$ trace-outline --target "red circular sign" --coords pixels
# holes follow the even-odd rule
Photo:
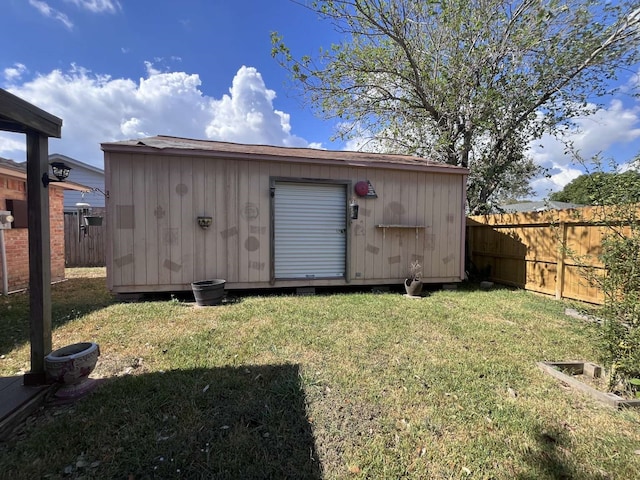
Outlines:
[[[368,186],[368,182],[364,181],[360,181],[355,184],[355,185],[354,189],[356,194],[360,196],[365,196],[368,192],[369,188]]]

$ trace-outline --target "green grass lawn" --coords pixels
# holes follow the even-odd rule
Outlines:
[[[540,360],[595,360],[595,326],[563,315],[566,304],[522,291],[508,289],[437,291],[418,301],[396,293],[356,293],[307,296],[245,296],[218,307],[196,308],[193,303],[172,299],[135,303],[117,303],[108,295],[99,269],[93,278],[84,278],[81,271],[71,271],[69,281],[54,286],[54,349],[78,341],[99,342],[102,353],[93,377],[105,379],[91,395],[69,406],[47,405],[11,442],[0,445],[0,475],[9,478],[197,478],[456,479],[632,479],[640,472],[640,412],[614,411],[544,375],[535,365]],[[10,375],[28,370],[26,294],[0,297],[0,375]]]

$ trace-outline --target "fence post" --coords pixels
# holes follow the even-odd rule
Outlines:
[[[563,298],[564,279],[565,255],[567,235],[567,226],[566,222],[560,222],[560,226],[561,234],[559,238],[561,239],[558,247],[558,251],[559,249],[556,266],[556,288],[555,297],[558,301]]]

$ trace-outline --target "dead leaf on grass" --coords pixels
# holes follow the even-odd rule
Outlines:
[[[360,469],[358,466],[352,465],[353,466],[349,466],[348,469],[350,473],[355,474],[360,473],[361,470]]]
[[[405,430],[407,431],[411,429],[409,421],[408,423],[404,418],[397,421],[396,426],[397,429],[403,431],[401,430]]]

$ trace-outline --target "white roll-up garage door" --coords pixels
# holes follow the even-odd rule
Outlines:
[[[330,278],[345,277],[346,242],[346,185],[342,184],[275,182],[274,197],[274,273],[276,279],[299,279]]]

